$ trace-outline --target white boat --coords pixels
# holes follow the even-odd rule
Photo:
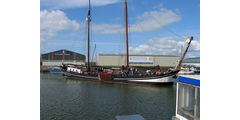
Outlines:
[[[177,87],[176,98],[176,115],[172,117],[172,120],[200,120],[200,75],[182,75],[178,77]]]
[[[193,71],[188,71],[182,70],[180,71],[179,71],[178,75],[190,75],[196,73]]]

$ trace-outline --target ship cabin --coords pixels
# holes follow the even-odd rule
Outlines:
[[[176,98],[176,116],[174,116],[173,115],[172,120],[200,120],[200,75],[182,75],[178,77],[177,87]]]

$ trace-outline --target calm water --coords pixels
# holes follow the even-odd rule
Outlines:
[[[175,100],[176,90],[175,86],[150,87],[140,86],[101,83],[99,82],[84,81],[78,80],[67,79],[59,74],[41,73],[41,78],[40,109],[40,114],[41,120],[115,120],[115,115],[127,115],[140,114],[147,120],[170,120],[173,115],[175,115]]]

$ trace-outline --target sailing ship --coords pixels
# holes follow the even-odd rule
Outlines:
[[[90,0],[89,1],[89,6],[87,19],[88,23],[88,57],[87,68],[84,68],[84,66],[67,65],[63,65],[62,69],[64,72],[63,74],[66,76],[83,80],[84,79],[90,80],[99,81],[106,83],[116,83],[123,84],[144,85],[150,85],[169,84],[173,84],[176,79],[177,79],[177,75],[180,69],[181,64],[187,52],[193,37],[189,37],[187,40],[187,45],[183,54],[181,58],[176,65],[175,69],[170,69],[166,72],[158,74],[150,75],[139,75],[141,74],[135,75],[126,75],[116,74],[118,75],[112,74],[113,69],[108,70],[104,70],[98,69],[96,73],[96,70],[95,72],[91,71],[90,60],[90,43],[89,45],[90,39],[90,32],[91,12],[91,5]],[[127,4],[127,0],[125,0],[125,10],[126,38],[126,68],[128,69],[132,66],[129,66],[129,62],[128,41],[128,15]]]
[[[70,77],[74,77],[78,78],[94,80],[98,80],[98,76],[95,72],[95,75],[94,72],[91,72],[90,59],[90,30],[91,14],[91,1],[89,0],[89,5],[87,18],[88,24],[88,58],[87,56],[88,62],[87,69],[86,71],[84,66],[80,66],[64,64],[63,63],[62,70],[64,72],[63,75]]]

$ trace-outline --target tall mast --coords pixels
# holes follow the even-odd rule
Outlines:
[[[87,19],[88,21],[88,66],[87,71],[90,72],[90,24],[91,20],[90,9],[90,0],[89,0],[89,4],[88,15]]]
[[[126,67],[129,67],[129,61],[128,48],[128,17],[127,4],[127,0],[125,0],[125,16],[126,30],[126,58],[127,64],[126,62]]]
[[[177,64],[175,68],[175,70],[180,70],[180,66],[187,52],[191,42],[193,40],[193,36],[192,35],[189,39],[188,37],[186,43],[187,41],[187,47],[185,49],[181,59],[180,60]]]

